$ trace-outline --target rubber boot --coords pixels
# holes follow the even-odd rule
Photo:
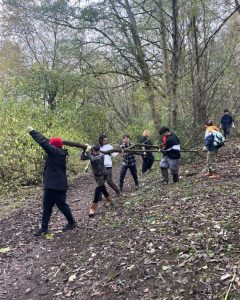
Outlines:
[[[159,181],[162,183],[168,184],[169,179],[168,176],[168,169],[164,168],[161,168],[162,180]]]
[[[96,213],[97,208],[97,204],[93,202],[92,202],[89,213],[89,217],[94,217]]]
[[[173,183],[175,183],[179,181],[179,175],[177,174],[173,174]]]
[[[107,204],[111,204],[109,205],[113,206],[113,201],[110,195],[109,194],[106,198],[106,199]]]

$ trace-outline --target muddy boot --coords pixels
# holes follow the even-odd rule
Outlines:
[[[173,174],[173,183],[175,183],[179,181],[179,175],[177,174]]]
[[[169,179],[168,176],[168,169],[164,168],[161,168],[162,180],[159,181],[164,184],[168,184]]]
[[[108,205],[109,203],[112,207],[113,205],[113,201],[110,195],[106,197],[106,201]]]
[[[96,213],[97,208],[97,204],[93,202],[91,205],[89,213],[89,217],[94,217]]]

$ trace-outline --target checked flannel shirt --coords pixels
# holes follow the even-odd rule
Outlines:
[[[128,166],[134,166],[136,163],[135,155],[133,153],[129,152],[124,152],[122,164]],[[131,146],[131,144],[127,145],[125,144],[121,144],[120,146],[122,149],[127,148],[130,146]]]

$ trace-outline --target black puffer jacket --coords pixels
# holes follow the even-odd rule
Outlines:
[[[68,185],[66,173],[66,158],[68,154],[66,150],[56,147],[50,144],[47,138],[46,138],[41,134],[35,130],[28,132],[32,137],[43,149],[47,154],[44,170],[43,179],[43,184],[45,189],[49,189],[61,191],[64,191],[68,189]]]
[[[140,137],[139,141],[141,144],[145,144],[146,145],[145,149],[147,150],[151,150],[151,147],[148,146],[152,146],[152,142],[151,141],[148,137],[143,136],[141,137]],[[146,152],[146,157],[152,159],[155,157],[153,156],[152,152],[148,151],[150,152]]]

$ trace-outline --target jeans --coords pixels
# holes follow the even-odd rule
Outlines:
[[[172,159],[167,156],[165,156],[161,159],[160,164],[160,168],[165,169],[166,169],[170,168],[172,175],[178,175],[179,161],[179,159]]]
[[[217,161],[216,163],[218,150],[214,150],[216,151],[208,151],[207,156],[207,165],[208,171],[209,173],[213,173],[218,171],[217,166]]]
[[[119,187],[113,182],[112,175],[112,168],[106,168],[106,181],[110,187],[114,190],[117,195],[120,193]]]
[[[227,128],[223,128],[224,133],[224,137],[225,139],[228,137],[226,136],[230,134],[230,128],[229,127]]]
[[[128,169],[130,169],[131,174],[134,180],[136,186],[138,186],[138,181],[137,170],[136,165],[131,166],[123,165],[122,163],[120,174],[120,188],[121,192],[123,189],[123,185],[126,174]]]
[[[74,224],[75,222],[71,210],[69,206],[66,202],[66,191],[50,190],[52,189],[45,189],[44,191],[43,202],[43,206],[42,225],[42,229],[47,230],[48,230],[48,225],[51,217],[52,211],[53,208],[55,204],[67,220],[69,224]]]

